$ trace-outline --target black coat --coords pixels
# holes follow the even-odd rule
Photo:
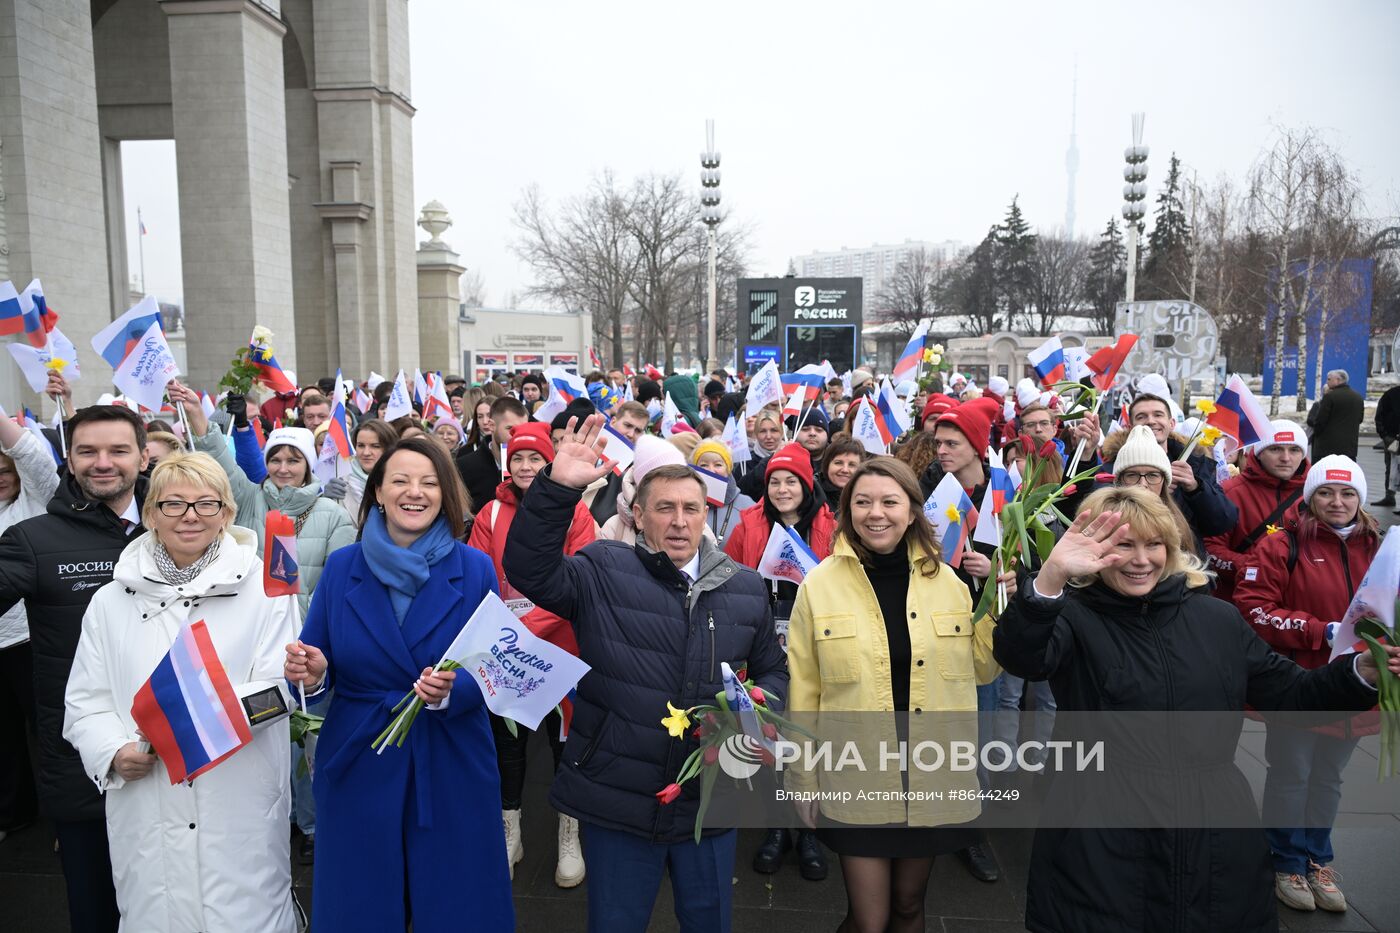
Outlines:
[[[1376,694],[1355,677],[1350,656],[1309,672],[1278,654],[1258,638],[1232,605],[1187,588],[1183,575],[1165,580],[1146,598],[1127,598],[1099,583],[1050,601],[1032,594],[1033,579],[1027,577],[994,632],[994,656],[1010,675],[1049,681],[1060,711],[1147,710],[1242,711],[1247,703],[1258,709],[1364,710],[1376,703]],[[1045,829],[1036,831],[1027,892],[1027,928],[1036,931],[1273,931],[1278,926],[1270,850],[1261,829]],[[1238,728],[1231,734],[1219,729],[1179,753],[1190,765],[1171,772],[1169,794],[1208,796],[1242,812],[1257,812],[1248,784],[1234,764]],[[1051,781],[1044,810],[1062,815],[1085,812],[1075,784]],[[1124,788],[1122,792],[1143,798],[1142,787]]]
[[[578,685],[571,728],[551,793],[553,807],[580,820],[670,844],[691,839],[699,802],[699,780],[688,782],[680,799],[661,806],[654,795],[675,780],[685,759],[698,745],[692,735],[672,739],[661,724],[669,702],[679,709],[713,701],[723,687],[719,663],[727,661],[736,671],[744,661],[753,680],[767,692],[786,698],[788,681],[785,655],[777,640],[765,583],[754,571],[740,566],[707,542],[702,543],[700,578],[689,591],[679,570],[665,554],[615,541],[596,541],[567,559],[560,555],[580,492],[552,481],[548,467],[533,483],[513,520],[503,558],[504,571],[515,587],[541,607],[573,622],[582,658],[592,668]]]
[[[66,473],[45,513],[11,526],[0,538],[0,613],[23,599],[29,622],[33,661],[39,780],[37,787],[43,809],[50,818],[63,821],[99,820],[105,817],[103,800],[91,775],[86,774],[80,756],[62,736],[66,686],[81,633],[82,620],[94,592],[112,580],[114,564],[126,546],[145,530],[139,527],[128,536],[119,517],[104,505],[86,499],[72,476]],[[138,507],[145,500],[146,478],[138,478],[136,489]]]
[[[1315,463],[1324,456],[1338,454],[1356,460],[1359,433],[1364,415],[1364,401],[1361,395],[1348,384],[1342,384],[1326,392],[1309,413],[1307,420],[1308,425],[1313,431],[1311,439],[1311,461]]]
[[[484,443],[476,449],[459,453],[454,459],[454,463],[471,499],[470,509],[473,514],[495,499],[496,488],[500,484],[502,476],[493,451],[489,444]]]
[[[1400,386],[1395,386],[1388,390],[1380,397],[1375,414],[1375,427],[1378,435],[1384,438],[1391,438],[1400,437]]]

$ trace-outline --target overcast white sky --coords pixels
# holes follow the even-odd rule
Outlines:
[[[1145,110],[1153,197],[1173,150],[1205,179],[1225,172],[1240,179],[1269,139],[1272,125],[1317,125],[1357,170],[1376,216],[1400,212],[1400,60],[1400,3],[1386,1],[1095,3],[755,2],[462,3],[458,0],[410,0],[416,205],[442,200],[457,223],[444,237],[483,278],[491,302],[529,285],[530,271],[512,255],[512,205],[531,182],[553,200],[580,192],[594,173],[610,167],[624,179],[653,170],[697,177],[706,117],[716,118],[725,206],[754,229],[752,272],[782,274],[791,255],[911,239],[978,241],[1016,193],[1031,224],[1044,230],[1064,225],[1072,70],[1078,58],[1078,231],[1095,234],[1121,206],[1122,149],[1130,143],[1130,113]],[[128,154],[127,200],[146,212],[146,275],[152,290],[179,288],[173,158],[167,143],[137,159]]]

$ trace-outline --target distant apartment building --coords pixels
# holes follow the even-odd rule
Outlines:
[[[885,283],[902,261],[922,248],[935,263],[953,262],[968,251],[958,240],[926,241],[906,240],[898,244],[876,244],[867,248],[851,249],[844,247],[836,251],[816,252],[794,257],[793,264],[798,277],[815,277],[859,276],[864,280],[863,291],[867,313],[878,310],[880,296],[883,292]]]

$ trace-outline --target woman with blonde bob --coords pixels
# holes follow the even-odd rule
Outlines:
[[[1369,653],[1344,657],[1308,672],[1261,641],[1233,606],[1207,595],[1209,578],[1161,497],[1136,486],[1097,490],[1034,577],[1026,580],[994,631],[995,656],[1009,674],[1051,683],[1060,711],[1243,711],[1246,703],[1260,710],[1365,710],[1375,704],[1378,670]],[[1026,924],[1030,930],[1110,931],[1151,928],[1251,931],[1278,929],[1273,870],[1263,829],[1091,829],[1041,828],[1034,839],[1028,884]],[[1159,793],[1174,801],[1208,800],[1223,812],[1256,813],[1252,792],[1234,763],[1239,727],[1205,732],[1161,766],[1143,769],[1133,781],[1051,780],[1044,807],[1062,828],[1099,807],[1130,804],[1145,815]],[[1389,668],[1400,674],[1400,648],[1390,648]]]
[[[290,807],[290,742],[286,717],[252,728],[252,742],[188,783],[173,784],[164,762],[150,752],[130,712],[137,693],[170,650],[183,626],[201,620],[236,693],[258,687],[281,690],[285,644],[295,636],[292,597],[266,598],[262,588],[262,566],[254,532],[235,525],[234,495],[225,470],[207,454],[178,452],[164,456],[151,477],[141,519],[148,531],[125,547],[110,582],[95,594],[86,613],[67,690],[64,733],[106,799],[106,816],[122,929],[149,931],[294,931],[288,824]]]
[[[930,523],[923,516],[920,483],[906,463],[880,455],[860,464],[843,490],[832,555],[808,574],[798,592],[789,628],[790,711],[850,720],[841,714],[893,713],[883,738],[893,745],[909,713],[966,711],[973,741],[976,737],[977,683],[990,683],[999,671],[992,657],[992,620],[972,624],[970,591],[943,563]],[[977,799],[903,802],[897,794],[936,781],[939,790],[950,790],[950,775],[906,775],[892,769],[859,775],[865,789],[896,792],[894,801],[823,801],[819,808],[825,819],[817,836],[840,856],[849,907],[841,931],[923,930],[925,894],[935,856],[962,850],[979,839],[977,831],[948,825],[970,822],[981,811]],[[843,790],[841,774],[785,769],[788,791]],[[799,802],[799,815],[808,826],[816,826],[817,803]],[[976,773],[953,775],[970,792],[977,791]]]

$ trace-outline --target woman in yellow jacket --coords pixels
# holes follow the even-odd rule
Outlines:
[[[894,751],[900,742],[934,741],[948,749],[952,740],[977,741],[977,684],[991,682],[1000,670],[992,658],[992,620],[972,624],[969,590],[942,562],[930,525],[924,517],[919,482],[907,465],[890,457],[876,457],[861,465],[843,491],[833,554],[807,575],[797,595],[789,629],[790,709],[799,720],[809,720],[824,741],[856,737],[866,770],[787,766],[783,775],[804,822],[815,826],[820,795],[821,841],[839,855],[849,902],[842,932],[924,930],[924,900],[934,856],[963,849],[978,837],[975,831],[959,826],[976,818],[981,808],[975,797],[959,801],[949,790],[977,791],[977,772],[901,770],[896,763],[881,764],[881,745]],[[944,791],[943,800],[917,798],[918,791]],[[849,799],[831,799],[849,790]]]

